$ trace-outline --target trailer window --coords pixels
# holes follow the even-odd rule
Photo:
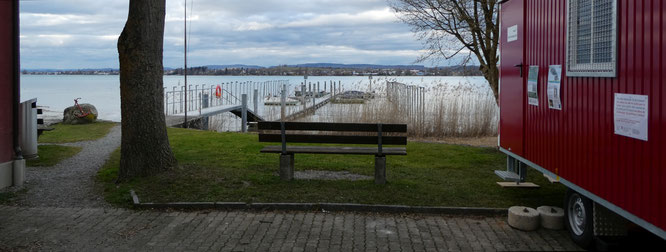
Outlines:
[[[568,0],[568,7],[567,16],[568,20],[567,29],[567,76],[604,77],[616,77],[616,47],[617,41],[616,37],[617,19],[617,0]]]

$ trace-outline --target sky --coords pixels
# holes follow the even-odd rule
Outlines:
[[[188,0],[188,66],[239,64],[267,66],[307,63],[380,64],[400,65],[412,64],[421,53],[422,46],[406,24],[400,22],[385,0]],[[21,0],[20,5],[21,45],[21,64],[23,69],[59,69],[118,68],[117,40],[127,18],[129,0]],[[184,0],[167,0],[166,22],[164,40],[164,67],[183,67],[183,38]]]

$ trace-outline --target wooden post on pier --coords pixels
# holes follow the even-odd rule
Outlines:
[[[311,83],[310,88],[310,93],[312,97],[312,102],[313,102],[312,106],[313,110],[312,111],[314,115],[315,110],[314,108],[315,104],[316,100],[315,102],[316,97],[314,93],[314,84],[313,86],[311,82],[310,85]]]
[[[286,85],[283,84],[282,88],[281,97],[281,115],[280,120],[283,121],[285,120],[286,112]]]
[[[253,98],[253,111],[255,115],[258,114],[258,90],[256,89],[254,89]]]
[[[242,100],[241,98],[242,106],[242,110],[241,108],[242,114],[242,121],[241,130],[243,133],[247,132],[247,94],[242,94]]]
[[[306,89],[306,83],[304,82],[301,86],[301,101],[303,104],[303,110],[305,110],[306,106],[306,95],[305,97]]]

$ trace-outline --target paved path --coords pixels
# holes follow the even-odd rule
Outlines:
[[[106,161],[111,153],[120,146],[121,126],[114,126],[105,137],[92,141],[85,141],[73,143],[61,144],[62,145],[82,147],[81,152],[74,156],[64,160],[52,167],[26,167],[26,184],[27,192],[22,194],[15,200],[15,204],[24,206],[85,207],[102,207],[107,206],[100,193],[101,188],[96,183],[95,177],[97,172]]]
[[[240,212],[212,211],[178,212],[138,211],[119,209],[91,208],[25,208],[9,206],[0,206],[0,249],[55,250],[63,251],[74,250],[92,251],[107,250],[150,250],[281,251],[451,251],[536,250],[578,250],[564,231],[539,230],[535,232],[524,232],[511,229],[505,222],[505,217],[448,217],[428,215],[400,215],[353,213],[291,212]]]

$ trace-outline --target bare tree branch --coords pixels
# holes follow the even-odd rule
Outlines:
[[[465,64],[472,62],[472,55],[479,64],[480,68],[494,93],[497,103],[498,93],[499,72],[497,65],[499,58],[497,53],[499,38],[499,17],[498,13],[499,5],[498,0],[387,0],[401,21],[409,25],[416,36],[422,42],[426,52],[417,59],[418,63],[428,60],[435,62],[439,60],[450,60],[456,57],[463,57],[460,63]]]

